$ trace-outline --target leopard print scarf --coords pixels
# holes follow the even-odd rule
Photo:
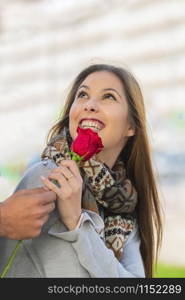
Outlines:
[[[131,182],[126,176],[126,171],[123,163],[121,160],[117,160],[112,170],[104,163],[93,156],[90,160],[84,162],[80,162],[79,170],[83,179],[82,202],[82,208],[93,211],[100,215],[103,218],[105,226],[101,232],[98,232],[108,248],[112,249],[117,259],[120,260],[123,254],[123,246],[129,235],[132,231],[134,226],[135,212],[135,207],[137,203],[137,193]],[[64,127],[60,134],[51,139],[41,156],[43,160],[48,158],[52,160],[59,166],[60,162],[65,159],[72,159],[69,153],[72,140],[68,128]]]

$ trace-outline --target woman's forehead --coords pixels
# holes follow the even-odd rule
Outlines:
[[[112,88],[116,88],[121,91],[122,90],[123,92],[123,84],[118,76],[111,72],[105,71],[98,71],[90,74],[83,80],[79,87],[85,86],[86,88],[90,88],[94,86],[100,87],[103,89]]]

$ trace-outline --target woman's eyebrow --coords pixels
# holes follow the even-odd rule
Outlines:
[[[86,88],[89,89],[89,87],[85,85],[81,85],[78,89],[82,88]]]
[[[118,94],[120,98],[122,98],[120,94],[118,92],[118,91],[112,88],[106,88],[102,90],[105,91],[111,90],[117,93]],[[82,88],[91,89],[86,85],[82,85],[78,88],[80,89]]]
[[[112,88],[107,88],[102,90],[105,91],[111,90],[115,92],[120,96],[118,97],[122,98],[120,94],[118,92],[118,91]]]

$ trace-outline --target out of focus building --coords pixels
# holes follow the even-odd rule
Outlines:
[[[185,90],[185,0],[166,0],[162,1],[154,0],[127,0],[123,1],[113,0],[78,0],[78,5],[75,0],[0,0],[0,128],[4,128],[1,134],[1,160],[23,157],[28,158],[35,149],[39,150],[50,124],[56,116],[64,101],[64,94],[71,81],[82,67],[93,62],[110,62],[120,64],[130,69],[140,81],[143,90],[151,124],[154,144],[157,150],[171,151],[172,147],[175,152],[182,151],[184,143],[177,131],[185,128],[185,102],[183,98]]]
[[[29,161],[38,152],[42,150],[47,132],[53,123],[63,105],[66,92],[72,80],[82,68],[92,63],[101,62],[107,62],[123,66],[131,70],[139,81],[143,90],[148,116],[149,128],[155,160],[161,176],[166,177],[172,174],[172,182],[181,176],[185,177],[185,168],[181,168],[185,162],[185,141],[184,137],[185,119],[185,0],[86,0],[0,0],[0,133],[1,137],[0,154],[0,164],[17,162],[21,160]],[[174,189],[169,195],[174,199],[170,201],[172,211],[177,208],[173,201],[177,194]],[[179,194],[177,201],[181,201],[180,208],[184,207]]]

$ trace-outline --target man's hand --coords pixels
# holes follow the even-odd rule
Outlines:
[[[0,236],[6,237],[12,239],[19,240],[32,238],[38,236],[44,223],[48,220],[49,214],[54,210],[55,206],[56,194],[51,191],[47,191],[43,188],[38,188],[34,189],[26,190],[21,190],[17,192],[5,200],[4,202],[0,203]]]

